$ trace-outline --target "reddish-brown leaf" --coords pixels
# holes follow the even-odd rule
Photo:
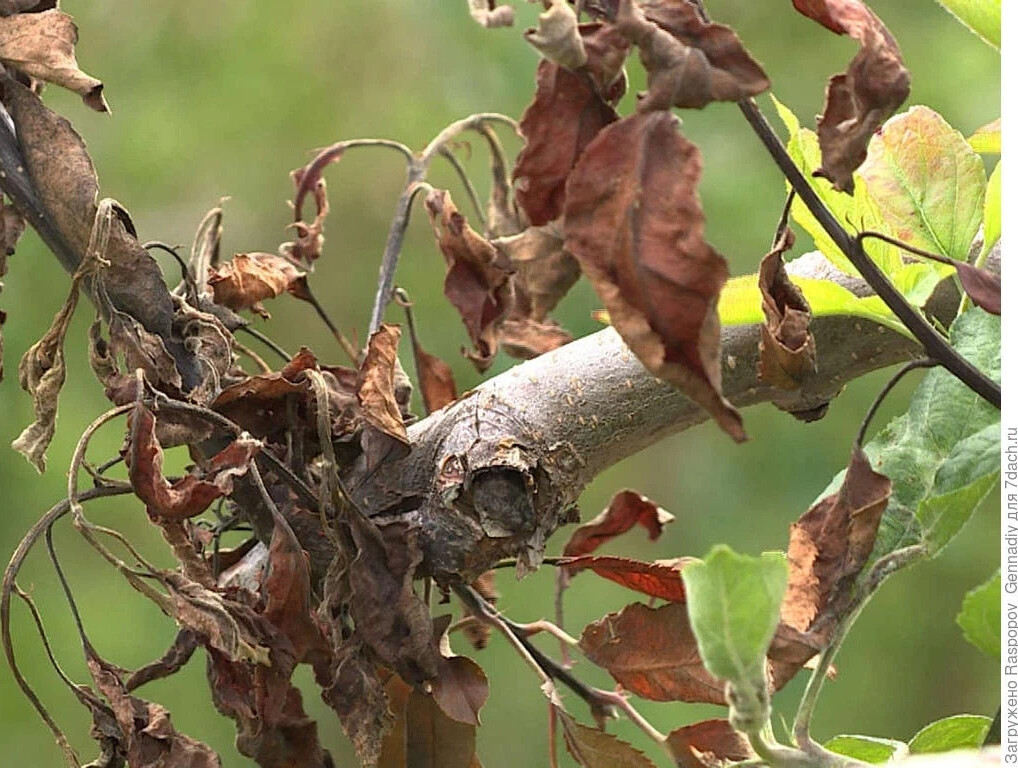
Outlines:
[[[412,333],[411,338],[422,398],[427,414],[439,410],[458,398],[456,386],[451,368],[441,359],[425,351],[420,344],[416,334]]]
[[[788,552],[789,581],[781,612],[783,621],[797,630],[812,632],[822,636],[842,615],[855,580],[871,553],[879,524],[891,492],[891,481],[885,476],[873,470],[864,453],[855,448],[842,485],[838,491],[817,502],[791,528]]]
[[[621,557],[587,555],[559,562],[559,566],[563,567],[572,575],[587,569],[602,577],[635,591],[672,602],[685,602],[685,593],[681,575],[682,566],[693,558],[680,558],[650,562],[639,561]]]
[[[471,768],[475,759],[476,743],[476,727],[452,719],[446,715],[431,697],[415,689],[410,692],[405,709],[406,725],[406,754],[412,760],[407,764],[417,768]]]
[[[517,301],[513,316],[521,314],[539,322],[543,321],[576,282],[580,275],[580,267],[575,258],[564,249],[564,238],[561,228],[561,223],[556,221],[540,227],[530,227],[515,235],[496,239],[492,242],[499,249],[499,255],[507,267],[515,272],[513,279],[516,287]],[[520,306],[524,297],[526,307]]]
[[[644,754],[628,743],[607,732],[580,723],[559,707],[556,711],[556,717],[562,725],[565,744],[571,756],[584,768],[653,768],[653,764]]]
[[[156,419],[150,410],[140,405],[133,410],[130,434],[130,446],[126,457],[129,467],[129,478],[136,494],[147,506],[150,514],[177,520],[196,516],[201,513],[216,499],[232,492],[232,478],[247,471],[248,464],[261,447],[261,443],[248,437],[238,438],[209,460],[204,477],[188,474],[171,485],[162,474],[163,451],[156,437]]]
[[[1001,311],[1001,282],[1000,277],[984,269],[978,268],[963,262],[957,262],[955,265],[963,288],[966,293],[977,306],[992,314],[999,316]]]
[[[783,389],[796,390],[806,377],[816,372],[816,351],[814,339],[809,329],[811,310],[800,288],[791,281],[785,271],[782,254],[793,246],[794,240],[791,230],[786,228],[777,245],[762,259],[759,270],[759,284],[765,321],[761,326],[759,373],[761,379]]]
[[[527,317],[506,319],[501,326],[500,342],[507,355],[522,359],[531,359],[556,349],[572,341],[574,337],[554,321],[540,322]]]
[[[587,60],[582,68],[574,72],[545,59],[537,67],[537,93],[520,120],[520,130],[527,142],[517,158],[513,173],[516,186],[515,199],[533,225],[540,226],[558,218],[563,208],[566,179],[584,149],[605,126],[619,118],[613,107],[624,94],[625,80],[622,70],[629,47],[629,42],[609,25],[586,24],[579,27]]]
[[[837,34],[848,34],[862,46],[845,73],[832,76],[829,81],[822,115],[818,120],[818,134],[823,165],[815,174],[830,180],[837,189],[852,193],[854,189],[853,173],[865,160],[869,140],[882,124],[907,99],[910,89],[910,75],[903,63],[902,55],[894,38],[879,18],[860,0],[792,0],[796,9]]]
[[[707,410],[735,440],[745,440],[740,415],[721,395],[720,327],[716,301],[728,275],[726,261],[703,240],[703,215],[695,192],[701,169],[698,149],[679,134],[674,116],[661,110],[631,116],[604,129],[587,149],[568,179],[565,212],[566,249],[577,258],[610,313],[611,323],[650,372],[676,386]]]
[[[400,330],[398,326],[384,324],[370,337],[366,354],[359,368],[357,382],[357,399],[362,409],[365,423],[361,441],[369,469],[376,467],[385,460],[394,460],[405,456],[409,451],[409,441],[395,394],[395,374]]]
[[[470,725],[480,725],[479,713],[487,699],[489,691],[488,681],[482,669],[469,658],[462,656],[443,657],[436,680],[432,684],[432,694],[435,702],[445,715],[458,722]]]
[[[212,291],[215,303],[237,311],[249,309],[266,319],[270,317],[261,302],[266,299],[275,298],[286,291],[300,298],[306,295],[306,275],[285,258],[266,253],[242,253],[235,255],[230,262],[222,263],[210,270],[207,282]]]
[[[512,307],[513,295],[510,271],[497,264],[497,251],[491,243],[473,230],[456,208],[447,191],[434,189],[426,198],[425,207],[431,220],[439,247],[445,257],[447,268],[444,284],[444,294],[458,311],[475,349],[465,353],[481,372],[490,366],[498,347],[498,326]]]
[[[626,532],[636,525],[640,525],[646,529],[651,540],[655,540],[660,536],[664,526],[674,520],[674,516],[661,508],[648,498],[632,490],[624,490],[615,494],[610,504],[598,515],[587,523],[580,526],[573,532],[563,549],[563,557],[577,557],[591,553],[605,543]]]
[[[701,108],[714,101],[734,101],[761,93],[770,86],[767,76],[744,48],[737,35],[725,25],[702,22],[693,3],[682,0],[647,0],[638,5],[632,0],[620,0],[614,27],[640,48],[641,61],[647,71],[649,90],[639,103],[640,111],[667,110],[673,106],[683,108]]]
[[[310,264],[321,256],[321,250],[324,243],[324,223],[329,211],[326,183],[320,174],[327,163],[337,160],[342,154],[341,150],[337,152],[326,150],[305,167],[296,169],[290,173],[296,187],[294,203],[294,222],[290,225],[297,232],[297,240],[281,246],[283,252],[292,259]],[[313,190],[316,212],[315,219],[309,224],[303,220],[303,201],[309,190]]]
[[[667,735],[668,745],[681,768],[722,768],[724,765],[754,759],[756,755],[745,735],[735,730],[726,719],[715,719],[698,722],[678,729]]]
[[[672,603],[653,609],[641,603],[634,603],[587,626],[584,630],[579,642],[580,647],[590,660],[608,671],[621,686],[642,697],[658,701],[682,701],[724,704],[724,682],[707,671],[698,653],[697,645],[684,604]]]

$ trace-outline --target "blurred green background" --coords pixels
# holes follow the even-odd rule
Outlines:
[[[518,117],[531,98],[537,54],[520,39],[538,9],[520,2],[516,29],[484,31],[470,20],[463,0],[311,0],[293,5],[259,0],[65,1],[80,26],[79,62],[105,82],[113,116],[92,114],[75,96],[47,89],[47,101],[73,121],[89,143],[104,193],[129,208],[143,238],[186,244],[205,211],[226,195],[225,251],[275,250],[289,222],[290,170],[306,162],[309,151],[342,138],[384,135],[420,147],[446,123],[475,111],[500,111]],[[601,475],[579,501],[585,519],[599,512],[618,488],[632,487],[655,499],[678,518],[652,547],[636,533],[613,548],[616,553],[652,558],[702,554],[719,541],[749,554],[786,545],[788,524],[804,511],[846,461],[856,425],[887,373],[852,382],[824,420],[806,426],[764,405],[744,413],[751,442],[738,447],[710,425],[673,437]],[[930,720],[961,712],[993,714],[999,696],[996,665],[965,643],[953,620],[965,592],[996,569],[1000,506],[992,498],[942,557],[897,576],[881,591],[858,623],[838,660],[839,678],[825,688],[815,725],[820,738],[851,732],[906,739]],[[30,232],[11,262],[0,304],[9,316],[4,328],[7,376],[0,386],[0,550],[8,554],[37,517],[64,495],[69,457],[81,430],[108,405],[86,366],[85,341],[91,308],[81,306],[68,337],[69,372],[48,472],[41,477],[7,445],[32,418],[30,398],[17,387],[16,363],[64,300],[69,279]],[[686,134],[702,148],[705,170],[701,190],[709,240],[730,259],[733,274],[752,272],[766,248],[784,195],[781,179],[734,106],[717,105],[683,115]],[[365,328],[389,218],[403,179],[401,160],[385,150],[353,151],[327,172],[332,207],[324,255],[311,282],[317,294],[343,328]],[[930,104],[965,134],[999,115],[999,57],[929,0],[873,0],[872,5],[896,35],[914,77],[911,104]],[[789,2],[711,1],[715,18],[734,26],[772,78],[774,92],[808,124],[819,109],[827,76],[844,68],[856,47],[793,13]],[[159,656],[173,637],[175,627],[93,553],[65,521],[55,536],[94,646],[106,657],[130,669]],[[478,751],[487,768],[546,764],[546,711],[536,679],[497,637],[478,657],[492,681]],[[423,344],[452,365],[463,390],[480,381],[460,352],[466,333],[441,294],[443,264],[421,210],[415,212],[398,278],[415,299]],[[220,750],[226,766],[253,765],[233,751],[233,726],[210,706],[200,652],[182,673],[141,691],[170,708],[178,728]],[[13,607],[15,648],[26,675],[87,761],[95,754],[88,738],[89,719],[50,669],[23,604]],[[4,670],[0,671],[0,754],[5,765],[58,765],[62,761],[49,733]],[[71,619],[44,552],[34,552],[20,580],[41,606],[56,655],[73,680],[88,680]],[[271,303],[272,321],[258,324],[291,351],[306,343],[327,361],[344,362],[338,346],[307,305],[284,298]],[[633,594],[582,574],[567,595],[567,628],[577,635],[586,623],[635,599]],[[552,615],[553,573],[543,571],[518,584],[504,572],[500,607],[520,622]],[[139,504],[113,499],[90,508],[91,519],[120,528],[156,560],[171,562]],[[334,716],[321,702],[306,670],[299,673],[306,701],[339,765],[354,764]],[[579,285],[555,314],[578,336],[598,329],[589,314],[599,304],[588,286]],[[715,707],[639,703],[659,731],[723,713]],[[806,678],[803,674],[776,698],[776,730],[790,719]],[[89,454],[98,461],[116,454],[122,435],[118,426],[99,433]],[[484,146],[475,139],[473,153],[459,152],[486,193]],[[451,188],[465,211],[466,199],[447,167],[437,164],[433,182]],[[640,733],[622,721],[610,728],[660,759]],[[880,422],[903,408],[915,377],[882,409]],[[585,679],[610,688],[609,676],[585,662],[577,670]],[[514,364],[500,355],[493,374]],[[176,267],[161,263],[176,283]]]

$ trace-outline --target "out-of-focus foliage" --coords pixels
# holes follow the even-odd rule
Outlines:
[[[308,151],[345,137],[388,136],[419,148],[444,124],[471,112],[495,110],[518,116],[531,98],[537,55],[520,37],[538,8],[520,3],[516,28],[484,30],[457,0],[308,0],[297,12],[268,0],[236,2],[68,0],[62,5],[80,24],[80,65],[103,79],[113,116],[92,113],[74,95],[48,90],[47,101],[72,119],[89,144],[104,195],[115,196],[131,210],[142,238],[188,244],[202,214],[226,194],[224,248],[232,252],[273,251],[289,234],[290,170],[307,162]],[[610,552],[653,559],[703,554],[719,541],[748,553],[784,547],[792,523],[841,467],[859,419],[887,372],[853,383],[821,422],[805,425],[765,405],[743,413],[749,444],[738,445],[709,425],[667,440],[600,476],[580,499],[585,520],[600,511],[618,488],[633,487],[664,504],[677,518],[655,543],[636,537],[614,544]],[[938,559],[891,579],[859,621],[838,661],[839,680],[828,685],[816,721],[817,737],[863,732],[906,741],[924,724],[962,711],[991,714],[999,695],[995,664],[967,643],[953,620],[964,595],[991,570],[1000,525],[991,500]],[[683,111],[684,132],[701,150],[705,164],[701,192],[708,238],[738,273],[752,272],[766,251],[785,195],[781,178],[734,106],[714,103],[701,112]],[[332,205],[323,252],[309,281],[338,324],[364,337],[381,250],[404,170],[397,154],[363,148],[326,172]],[[926,0],[874,0],[872,6],[895,34],[914,79],[908,106],[927,103],[966,136],[999,115],[999,55]],[[79,432],[108,405],[85,362],[88,312],[79,312],[67,334],[67,377],[47,474],[41,477],[7,445],[31,419],[31,403],[10,374],[0,384],[0,487],[4,498],[0,549],[9,553],[32,521],[65,493],[65,470]],[[834,37],[780,4],[714,0],[711,14],[733,27],[770,76],[774,93],[802,119],[820,110],[825,79],[851,57],[855,43]],[[174,625],[141,600],[69,531],[58,528],[55,540],[98,651],[126,668],[140,665],[161,654],[173,639]],[[498,637],[478,656],[492,682],[478,753],[487,768],[543,762],[547,707],[534,678]],[[465,390],[481,379],[461,353],[460,323],[441,293],[444,264],[425,217],[416,211],[398,279],[414,298],[422,344],[452,364],[458,385]],[[27,234],[11,262],[2,299],[7,369],[41,336],[66,296],[69,278],[33,234]],[[234,724],[214,713],[198,656],[181,674],[144,691],[171,711],[177,727],[221,751],[227,766],[249,765],[232,748]],[[0,751],[11,762],[55,764],[60,754],[6,672],[0,674]],[[91,746],[77,706],[48,667],[26,611],[15,605],[15,642],[24,670],[78,747]],[[39,602],[58,656],[73,679],[88,679],[73,624],[51,570],[39,551],[20,578]],[[292,352],[306,343],[325,361],[343,362],[342,350],[304,302],[276,302],[271,323],[256,322]],[[573,632],[630,599],[631,593],[588,574],[578,574],[567,596],[567,623]],[[518,584],[504,571],[499,608],[521,622],[552,614],[553,573],[541,572]],[[93,518],[119,526],[160,564],[170,565],[168,553],[136,500],[113,500],[92,509]],[[554,314],[576,336],[600,329],[589,313],[601,305],[585,283]],[[640,710],[664,731],[723,712],[707,706],[647,703]],[[334,717],[308,683],[306,701],[339,765],[352,763]],[[775,697],[776,710],[789,721],[804,682],[804,675]],[[476,180],[486,180],[486,154],[480,144],[459,154]],[[94,456],[114,456],[121,432],[111,429],[93,441]],[[908,403],[908,387],[900,387],[880,412],[884,422]],[[453,172],[438,164],[436,179],[468,207]],[[582,676],[610,688],[610,676],[583,662]],[[639,745],[642,736],[623,721],[613,731]],[[173,450],[166,456],[168,473],[187,461]],[[489,374],[504,370],[515,362],[500,353]],[[177,280],[177,266],[168,259],[161,262],[171,284]],[[784,445],[799,447],[795,466],[788,466]],[[635,76],[624,109],[644,84]],[[556,552],[569,534],[563,531],[548,547]],[[403,320],[394,306],[388,320]]]

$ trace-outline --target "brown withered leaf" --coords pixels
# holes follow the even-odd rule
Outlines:
[[[601,513],[588,522],[576,528],[563,549],[563,557],[576,557],[589,554],[605,543],[626,532],[636,525],[640,525],[646,529],[651,540],[655,540],[662,534],[663,526],[672,522],[674,517],[648,498],[632,490],[624,490],[615,494],[610,503]]]
[[[635,603],[586,626],[578,644],[589,660],[608,671],[617,682],[626,689],[644,698],[659,701],[682,701],[724,704],[724,682],[707,671],[698,653],[697,645],[684,604],[672,603],[653,609],[641,603]]]
[[[668,745],[680,768],[722,768],[727,764],[751,760],[757,757],[746,736],[733,728],[727,719],[714,719],[699,722],[680,728],[670,733],[667,738]]]
[[[171,722],[170,714],[164,707],[131,695],[121,680],[120,672],[99,657],[87,643],[85,649],[86,662],[96,687],[109,703],[122,734],[125,757],[132,768],[221,768],[220,759],[208,746],[176,731]]]
[[[809,326],[812,317],[810,308],[800,288],[791,281],[785,270],[782,254],[792,247],[794,240],[791,230],[786,228],[775,247],[762,259],[759,270],[759,284],[765,321],[761,326],[759,373],[761,379],[782,389],[793,390],[798,388],[805,378],[816,372],[816,345]]]
[[[637,106],[640,111],[667,110],[673,106],[683,108],[701,108],[714,101],[735,101],[761,93],[771,85],[760,65],[747,53],[736,34],[725,25],[702,22],[693,3],[682,0],[648,0],[637,5],[633,0],[619,0],[615,27],[640,49],[640,58],[648,74],[649,90]]]
[[[464,618],[463,632],[473,647],[477,650],[481,650],[486,647],[490,639],[492,628],[490,624],[478,620],[470,615],[469,609],[464,604],[463,608]],[[480,575],[471,585],[488,603],[494,605],[500,597],[495,581],[496,571],[492,570]]]
[[[296,187],[294,206],[294,221],[290,226],[297,232],[297,240],[281,245],[281,251],[292,259],[310,264],[319,258],[324,241],[324,224],[329,212],[326,183],[320,174],[324,165],[316,165],[314,161],[309,166],[296,169],[290,173]],[[309,224],[303,220],[303,201],[309,187],[313,189],[313,195],[316,207],[315,219]],[[338,159],[338,156],[329,160]]]
[[[432,695],[435,702],[445,715],[457,722],[476,726],[480,725],[479,713],[487,699],[489,691],[488,680],[482,669],[472,660],[466,656],[443,656],[439,669],[438,676],[432,684]]]
[[[527,142],[517,157],[512,176],[516,184],[515,199],[533,225],[540,226],[558,218],[563,208],[566,179],[584,149],[604,127],[619,118],[614,109],[625,90],[624,62],[629,49],[628,41],[610,26],[598,24],[584,24],[579,27],[587,59],[583,68],[575,72],[547,60],[541,60],[537,72],[537,90],[533,101],[527,108],[520,121],[520,131]]]
[[[490,366],[498,347],[498,325],[506,316],[512,306],[513,294],[509,271],[498,265],[496,247],[472,229],[453,203],[447,191],[435,189],[425,198],[425,207],[431,220],[439,247],[445,257],[447,268],[443,289],[446,297],[458,311],[475,349],[465,353],[482,373]]]
[[[389,704],[389,710],[395,718],[392,726],[385,735],[377,761],[378,768],[406,768],[406,705],[412,690],[398,675],[388,672],[389,677],[385,682],[385,691]]]
[[[457,390],[451,368],[439,358],[426,352],[414,339],[414,354],[420,383],[421,393],[426,412],[430,413],[439,410],[457,399]]]
[[[818,121],[818,135],[823,166],[814,173],[831,181],[836,189],[852,193],[854,189],[853,173],[865,160],[870,139],[888,117],[905,101],[910,91],[910,74],[904,65],[901,52],[893,36],[880,19],[860,0],[792,0],[796,10],[838,34],[848,34],[862,46],[845,73],[834,75],[829,79],[823,112]]]
[[[102,82],[86,74],[78,68],[74,48],[78,38],[77,28],[70,16],[55,9],[36,13],[18,14],[0,19],[0,61],[38,80],[47,81],[66,88],[80,95],[88,106],[99,112],[108,112],[109,108],[104,98]]]
[[[576,257],[608,310],[614,328],[650,372],[676,386],[705,409],[731,437],[740,442],[746,438],[738,411],[721,395],[720,328],[716,301],[729,273],[725,260],[703,240],[703,215],[695,192],[702,168],[698,149],[679,134],[674,116],[661,110],[630,116],[605,128],[587,149],[569,177],[566,193],[565,218],[566,249]]]
[[[193,517],[205,511],[213,500],[232,492],[232,478],[247,471],[248,464],[261,447],[261,443],[249,437],[239,437],[209,460],[204,479],[190,473],[171,485],[162,474],[163,451],[156,437],[156,418],[149,409],[139,404],[131,414],[130,445],[125,457],[128,464],[130,481],[137,497],[146,504],[150,515],[177,520]]]
[[[149,682],[165,678],[174,674],[186,665],[199,645],[199,639],[194,633],[187,629],[181,628],[177,633],[171,645],[160,658],[141,667],[131,674],[124,683],[125,690],[132,691]]]
[[[791,526],[788,554],[789,580],[781,611],[781,621],[800,631],[810,631],[822,637],[841,616],[851,595],[855,580],[871,554],[879,523],[891,493],[891,481],[885,476],[873,470],[864,453],[856,447],[841,487],[837,492],[818,501]]]
[[[446,715],[431,697],[415,689],[410,692],[405,709],[406,727],[406,746],[407,768],[471,768],[475,760],[476,742],[476,727],[452,719]]]
[[[573,335],[553,321],[541,322],[528,317],[516,318],[511,317],[502,322],[500,338],[501,345],[507,355],[522,359],[531,359],[570,343],[573,339]]]
[[[780,690],[803,668],[809,666],[809,662],[824,649],[820,638],[800,631],[781,621],[767,651],[767,667],[769,684],[772,691]],[[826,674],[829,679],[836,677],[836,670],[832,665]]]
[[[956,262],[955,264],[960,281],[965,292],[971,299],[975,305],[994,315],[1000,315],[1001,309],[1001,283],[1000,276],[983,269],[961,262]]]
[[[525,31],[524,38],[539,51],[547,59],[568,70],[576,70],[586,63],[587,57],[579,30],[576,14],[564,0],[550,0],[550,5],[546,5],[547,10],[538,17],[539,26]]]
[[[561,222],[555,221],[539,227],[529,227],[518,234],[492,240],[507,268],[515,272],[513,279],[516,286],[517,306],[520,302],[520,294],[524,295],[528,304],[525,314],[534,321],[542,322],[579,279],[580,267],[575,258],[565,250]]]
[[[642,753],[629,744],[606,732],[578,723],[566,710],[556,689],[551,684],[545,684],[541,688],[549,700],[555,721],[562,724],[564,741],[571,756],[584,768],[653,768],[653,763]]]
[[[497,3],[497,0],[468,0],[468,8],[473,19],[482,26],[486,28],[508,27],[513,25],[515,18],[514,10],[510,5]]]
[[[237,253],[232,260],[210,269],[207,282],[212,291],[214,302],[236,311],[249,309],[266,319],[271,317],[261,302],[288,292],[300,298],[306,295],[306,274],[284,258],[269,253]]]
[[[409,443],[401,412],[396,400],[394,381],[400,332],[399,326],[383,324],[370,338],[366,354],[359,368],[357,382],[357,399],[362,409],[365,422],[361,443],[369,471],[387,460],[396,460],[409,454]]]
[[[572,575],[589,569],[601,577],[649,596],[673,602],[685,602],[685,593],[681,575],[682,567],[693,558],[679,558],[646,562],[621,557],[584,555],[567,560],[559,561],[558,565]]]

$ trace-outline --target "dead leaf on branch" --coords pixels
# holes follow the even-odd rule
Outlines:
[[[745,735],[735,730],[726,718],[702,721],[678,729],[670,733],[667,738],[669,747],[681,768],[721,768],[728,764],[751,760],[757,757]]]
[[[587,59],[583,68],[575,72],[547,60],[541,60],[537,72],[537,92],[520,120],[520,131],[527,141],[516,160],[512,175],[516,184],[515,199],[533,225],[540,226],[559,218],[563,209],[566,180],[584,149],[604,127],[618,119],[614,107],[625,92],[624,62],[629,50],[629,42],[610,26],[595,23],[580,25],[579,29]]]
[[[498,238],[492,241],[499,252],[499,257],[506,267],[515,272],[513,279],[516,287],[517,299],[514,314],[520,312],[532,320],[541,324],[580,277],[580,267],[575,258],[565,250],[561,221],[555,221],[539,227],[530,227],[515,235]],[[525,297],[527,306],[520,309],[521,297]]]
[[[762,259],[759,270],[759,284],[765,321],[761,328],[759,375],[762,380],[786,390],[798,389],[806,377],[816,373],[816,345],[809,326],[812,317],[810,308],[800,288],[791,281],[785,270],[782,254],[792,247],[795,239],[790,230],[786,228],[776,246]]]
[[[965,292],[975,305],[994,315],[1001,315],[1001,281],[1000,276],[983,269],[970,265],[964,262],[956,262],[955,265],[960,281]]]
[[[482,372],[490,366],[498,347],[498,326],[512,307],[513,293],[510,272],[498,264],[496,249],[491,243],[473,230],[453,203],[447,191],[434,189],[425,199],[425,207],[430,218],[439,247],[445,257],[447,268],[443,289],[445,295],[457,310],[467,330],[474,349],[466,354]]]
[[[683,108],[701,108],[714,101],[737,101],[760,93],[769,88],[770,82],[760,66],[747,52],[736,34],[725,25],[702,22],[693,3],[682,0],[648,0],[638,5],[632,0],[619,0],[614,27],[640,48],[641,61],[647,71],[649,90],[638,104],[639,111],[666,110],[673,106]]]
[[[606,579],[649,596],[673,602],[685,602],[685,593],[681,575],[682,567],[694,558],[678,558],[645,562],[622,557],[586,555],[559,561],[558,565],[572,575],[589,570]]]
[[[527,317],[510,318],[502,322],[500,332],[500,343],[507,355],[522,359],[531,359],[559,348],[573,341],[573,335],[553,321],[539,322]]]
[[[576,557],[589,554],[605,543],[626,532],[636,525],[640,525],[646,529],[651,540],[655,540],[661,535],[664,526],[674,521],[674,516],[664,510],[648,498],[632,490],[624,490],[615,494],[609,506],[593,519],[575,529],[563,549],[563,557]]]
[[[525,31],[524,38],[539,51],[547,59],[568,70],[576,70],[586,63],[587,57],[579,30],[576,14],[564,0],[550,0],[550,5],[546,5],[547,10],[538,17],[539,26]]]
[[[695,192],[701,170],[699,151],[678,132],[675,118],[668,112],[658,111],[630,116],[604,129],[588,147],[568,179],[566,194],[565,219],[566,249],[577,258],[610,314],[612,324],[649,372],[673,384],[708,411],[727,433],[739,442],[746,438],[738,411],[721,395],[720,330],[717,301],[728,274],[726,260],[703,240],[704,217]]]
[[[413,688],[408,697],[405,709],[405,723],[407,768],[472,768],[476,759],[476,727],[449,718],[429,695]]]
[[[404,457],[410,452],[409,442],[400,409],[396,399],[395,379],[400,328],[394,325],[384,324],[370,337],[366,354],[359,368],[357,380],[357,399],[362,409],[365,423],[361,438],[361,443],[369,471],[385,461],[394,460]]]
[[[818,133],[823,166],[814,173],[831,181],[835,188],[852,194],[854,188],[853,173],[865,160],[870,138],[906,99],[910,91],[910,74],[904,65],[901,52],[893,36],[880,19],[860,0],[792,0],[796,10],[837,34],[847,34],[859,42],[861,48],[844,73],[832,76],[828,84],[822,116],[818,120]]]
[[[506,4],[501,4],[494,0],[467,0],[470,13],[473,19],[482,26],[486,28],[508,27],[513,25],[515,18],[514,9]]]
[[[261,302],[267,299],[274,298],[285,292],[306,300],[307,291],[306,274],[284,258],[270,254],[253,252],[236,254],[231,261],[211,268],[207,280],[208,286],[212,289],[214,302],[236,311],[249,309],[267,320],[270,316]]]
[[[542,689],[549,701],[555,720],[562,725],[564,741],[571,756],[584,768],[653,768],[653,763],[641,752],[631,745],[600,729],[587,726],[576,721],[566,710],[556,689],[550,684],[546,683]]]
[[[308,166],[293,170],[290,175],[296,187],[294,206],[294,222],[290,225],[297,233],[297,241],[282,244],[280,252],[297,261],[302,261],[310,265],[321,256],[321,252],[324,242],[324,224],[329,212],[326,183],[320,174],[323,166],[317,166],[314,162]],[[309,187],[313,189],[313,195],[316,207],[315,219],[309,224],[303,220],[303,201]],[[305,180],[307,174],[312,174]]]
[[[79,94],[88,106],[99,112],[109,112],[103,93],[103,83],[80,70],[75,57],[75,46],[78,40],[78,29],[69,15],[54,9],[36,13],[22,13],[0,18],[0,61],[36,79],[53,83]]]
[[[431,413],[441,409],[458,398],[458,392],[451,368],[441,359],[426,352],[414,339],[413,349],[418,373],[422,397],[427,413]]]
[[[838,491],[820,500],[791,526],[788,554],[789,580],[781,611],[782,621],[801,632],[809,631],[826,637],[833,625],[842,618],[852,593],[856,579],[872,551],[879,524],[891,492],[891,480],[874,470],[861,449],[854,449],[846,475]]]

